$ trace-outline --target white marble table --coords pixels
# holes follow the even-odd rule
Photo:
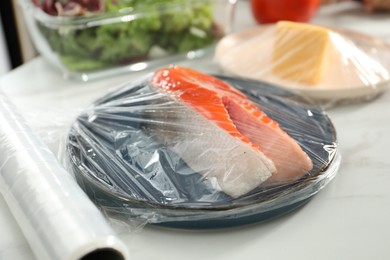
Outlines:
[[[292,260],[311,259],[372,259],[381,260],[390,259],[390,162],[388,149],[390,145],[390,92],[388,91],[375,100],[333,108],[328,111],[337,130],[342,161],[339,172],[335,179],[306,205],[293,213],[265,223],[226,230],[193,232],[143,227],[140,231],[126,232],[121,229],[119,235],[128,246],[133,260],[160,259],[225,259],[288,259]],[[57,152],[63,125],[73,117],[80,110],[67,108],[81,108],[110,87],[142,74],[126,75],[94,82],[83,83],[63,80],[56,70],[41,58],[37,58],[0,78],[1,87],[30,122],[32,127],[42,136],[54,152]],[[323,8],[313,22],[340,26],[382,37],[390,40],[390,15],[365,15],[356,4],[342,4],[333,8]],[[0,259],[35,260],[31,249],[0,195]],[[211,57],[206,57],[193,63],[184,62],[180,64],[212,72],[216,70]],[[249,26],[253,24],[247,9],[246,3],[242,1],[238,16],[240,26]],[[53,121],[53,114],[60,111],[64,114]]]

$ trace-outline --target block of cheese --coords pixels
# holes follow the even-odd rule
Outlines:
[[[281,21],[276,24],[275,39],[272,56],[272,72],[279,77],[297,82],[309,84],[315,84],[319,83],[326,68],[327,59],[327,49],[330,42],[330,30],[318,26],[295,22]]]

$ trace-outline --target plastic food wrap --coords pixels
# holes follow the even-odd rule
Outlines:
[[[85,81],[130,71],[138,71],[186,58],[192,59],[204,56],[217,41],[229,31],[233,21],[236,0],[173,0],[169,1],[163,0],[129,0],[122,1],[106,0],[92,1],[46,0],[42,1],[30,0],[19,0],[26,22],[27,27],[36,48],[46,59],[59,68],[65,77],[79,79]]]
[[[272,25],[255,27],[226,36],[217,46],[215,57],[223,71],[229,74],[251,79],[264,81],[302,93],[325,103],[333,104],[337,102],[370,99],[376,96],[389,86],[390,80],[390,46],[380,39],[348,30],[337,28],[330,28],[306,24],[282,21]]]
[[[324,111],[296,94],[264,83],[224,77],[217,78],[181,68],[173,68],[160,71],[135,83],[130,83],[95,102],[80,115],[71,127],[66,148],[68,156],[69,166],[81,186],[95,203],[110,216],[125,221],[135,219],[148,223],[189,228],[211,228],[244,224],[263,220],[289,211],[305,203],[335,176],[339,163],[336,133],[330,120]],[[300,168],[300,175],[286,175],[287,170],[280,168],[287,165],[286,169],[296,167],[304,159],[296,157],[278,163],[263,147],[259,148],[254,136],[263,134],[265,138],[275,142],[267,149],[283,157],[290,150],[280,145],[282,132],[296,144],[295,148],[308,157],[311,164],[308,169]],[[271,126],[272,131],[267,132],[251,124],[260,118],[266,127]],[[252,182],[259,182],[252,188]]]
[[[85,259],[106,259],[121,260],[128,259],[127,249],[117,237],[101,213],[91,202],[72,177],[58,162],[54,156],[27,125],[25,121],[17,112],[15,108],[1,92],[0,94],[0,190],[12,213],[30,245],[37,259],[43,260],[62,259],[72,260]]]

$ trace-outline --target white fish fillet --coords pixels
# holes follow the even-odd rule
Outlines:
[[[172,100],[171,107],[154,111],[154,115],[155,123],[149,125],[148,132],[152,133],[155,138],[180,156],[190,168],[202,175],[212,183],[216,189],[224,192],[234,198],[247,193],[257,187],[269,178],[276,170],[273,162],[262,153],[239,139],[231,136],[228,132],[223,130],[211,121],[205,118],[192,108],[166,95]]]

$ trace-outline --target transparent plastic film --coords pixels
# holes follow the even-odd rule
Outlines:
[[[46,1],[18,0],[23,12],[27,27],[36,48],[43,57],[57,67],[62,73],[65,78],[71,78],[86,81],[123,73],[139,71],[187,58],[194,59],[201,57],[210,52],[211,47],[231,29],[236,0],[190,0],[180,0],[166,1],[162,0],[142,1],[92,1],[93,5],[87,1],[54,0]]]
[[[282,21],[275,24],[251,28],[225,37],[218,45],[216,52],[216,60],[225,72],[246,78],[264,81],[283,87],[303,93],[315,99],[330,102],[336,101],[369,99],[379,94],[389,85],[390,77],[390,46],[380,39],[344,29],[323,27],[316,25]]]
[[[136,83],[130,83],[95,102],[80,115],[71,127],[66,148],[68,156],[69,168],[85,191],[108,215],[123,219],[135,218],[151,223],[204,221],[223,218],[235,214],[237,218],[264,213],[308,199],[315,194],[332,179],[336,172],[339,162],[336,133],[326,113],[306,100],[288,91],[259,82],[212,76],[182,67],[170,67],[159,70]]]
[[[101,213],[80,188],[69,173],[62,167],[47,147],[30,128],[7,97],[0,92],[0,119],[1,123],[0,132],[0,191],[27,240],[36,258],[44,260],[56,259],[73,260],[93,258],[123,260],[129,257],[127,249],[119,239]]]

